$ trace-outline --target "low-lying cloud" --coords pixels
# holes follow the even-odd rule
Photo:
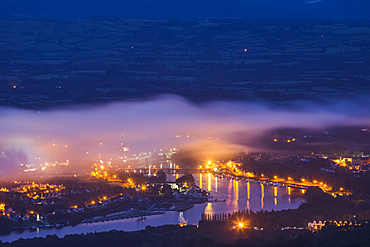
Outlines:
[[[320,128],[333,125],[362,124],[367,124],[367,117],[356,113],[359,105],[355,103],[328,104],[324,107],[318,105],[303,103],[297,103],[294,110],[262,104],[241,102],[210,102],[200,105],[193,104],[182,98],[175,96],[163,96],[156,99],[138,102],[126,102],[116,103],[100,106],[83,106],[43,111],[25,110],[0,107],[0,171],[5,176],[12,176],[15,171],[23,170],[32,163],[36,167],[43,163],[68,162],[74,169],[90,164],[96,160],[99,155],[104,158],[116,158],[126,155],[123,148],[128,147],[134,152],[145,152],[149,150],[174,147],[191,149],[192,146],[203,155],[220,152],[234,152],[240,148],[258,149],[258,147],[245,147],[235,144],[240,142],[234,133],[243,133],[243,137],[252,139],[269,130],[281,127]]]

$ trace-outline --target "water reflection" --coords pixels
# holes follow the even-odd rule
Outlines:
[[[211,177],[211,173],[208,173],[208,183],[207,190],[210,191],[212,190],[211,181],[212,181]]]
[[[206,185],[211,188],[210,192],[213,197],[210,202],[199,204],[195,204],[194,207],[187,210],[183,213],[184,218],[188,220],[188,224],[198,224],[202,213],[216,214],[223,213],[231,213],[234,211],[246,209],[256,212],[262,209],[267,210],[272,210],[293,209],[298,207],[304,199],[290,196],[297,189],[291,188],[275,187],[258,183],[229,180],[222,178],[217,179],[212,175],[193,174],[196,184],[202,188]],[[67,234],[77,234],[91,232],[95,232],[109,231],[113,229],[129,231],[144,229],[147,225],[158,226],[168,224],[178,224],[179,212],[168,212],[161,215],[148,216],[143,222],[136,219],[129,219],[103,222],[87,224],[82,224],[75,227],[66,227],[62,229],[42,229],[38,232],[25,232],[21,234],[15,232],[7,236],[1,236],[1,241],[12,241],[20,238],[41,237],[51,234],[56,234],[61,237]],[[173,174],[172,180],[180,176],[177,174]],[[297,190],[295,194],[299,194],[304,191]],[[214,187],[210,182],[215,179]],[[216,198],[218,202],[213,202]]]
[[[204,213],[209,214],[214,214],[213,205],[211,202],[208,202],[206,207],[204,211]]]
[[[247,182],[247,199],[250,200],[250,182]]]
[[[264,209],[264,186],[261,182],[261,209]]]

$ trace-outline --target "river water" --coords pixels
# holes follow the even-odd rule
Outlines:
[[[218,202],[208,202],[196,205],[183,213],[185,219],[188,220],[188,224],[198,224],[202,213],[216,214],[217,213],[231,213],[238,210],[249,209],[254,211],[265,210],[271,211],[272,210],[292,209],[297,208],[304,200],[299,196],[303,192],[298,189],[265,185],[256,183],[231,180],[215,177],[211,174],[193,174],[197,185],[203,189],[210,191],[213,198],[209,199]],[[25,231],[21,233],[14,231],[10,235],[0,236],[0,240],[4,242],[10,242],[22,238],[44,237],[55,234],[61,237],[70,234],[78,234],[92,232],[100,232],[114,230],[134,231],[143,229],[147,226],[157,226],[169,224],[179,224],[179,212],[168,212],[164,214],[149,216],[144,220],[132,219],[126,219],[111,221],[82,224],[72,227],[65,227],[61,229],[39,229],[36,231]],[[168,174],[167,180],[174,180],[180,175]]]

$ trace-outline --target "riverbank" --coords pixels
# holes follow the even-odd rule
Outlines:
[[[81,223],[91,223],[102,222],[107,221],[124,219],[135,218],[144,218],[144,217],[153,215],[162,214],[165,212],[161,211],[141,210],[130,210],[132,211],[120,212],[104,216],[99,216],[92,218],[83,220]]]

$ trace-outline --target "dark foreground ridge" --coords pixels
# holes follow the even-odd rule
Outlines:
[[[185,247],[210,246],[214,247],[221,246],[272,246],[276,247],[283,246],[328,246],[369,246],[370,242],[369,227],[358,228],[345,231],[333,231],[317,233],[312,233],[308,231],[297,230],[275,231],[257,231],[250,229],[244,229],[232,230],[224,227],[200,228],[193,226],[182,227],[175,225],[168,225],[159,227],[148,227],[144,230],[133,232],[114,231],[99,233],[93,233],[82,235],[68,235],[61,239],[55,235],[44,238],[36,238],[26,240],[22,239],[9,243],[0,244],[3,246],[11,247],[46,246],[52,246],[56,247],[63,246],[75,247],[86,246],[105,246],[108,242],[110,247],[121,246],[144,247],[153,247],[172,246]]]

